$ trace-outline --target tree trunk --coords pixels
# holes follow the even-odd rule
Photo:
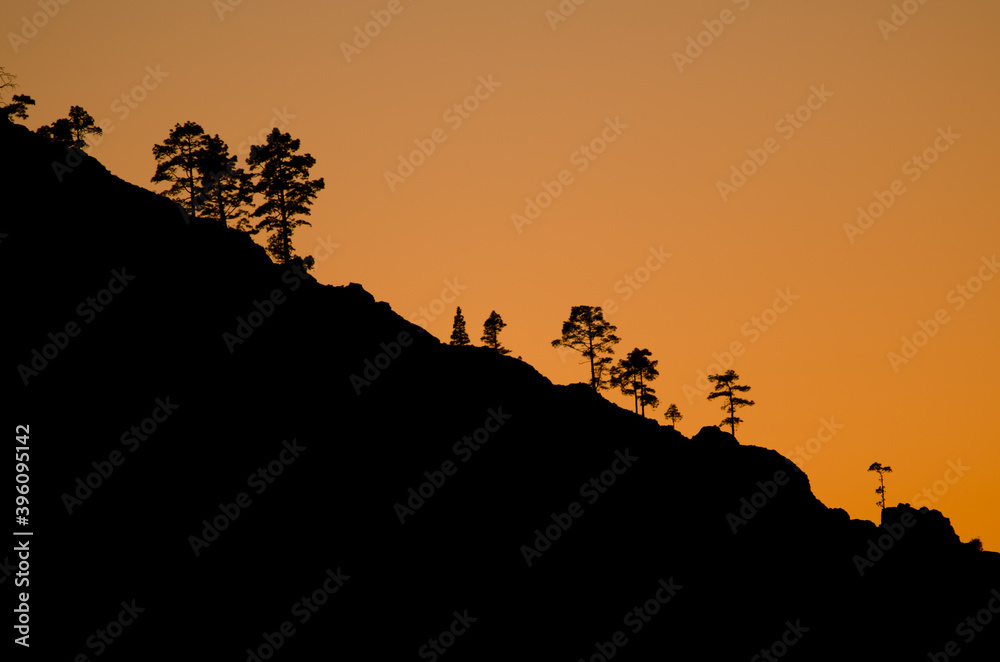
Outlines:
[[[591,327],[588,321],[589,353],[591,373],[591,384],[594,391],[599,392],[595,371],[594,361],[595,355],[593,347],[593,336],[591,333]]]

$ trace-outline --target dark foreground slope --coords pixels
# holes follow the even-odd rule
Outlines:
[[[581,386],[554,386],[525,363],[478,348],[449,348],[396,315],[358,286],[323,287],[302,273],[276,266],[246,236],[208,224],[186,222],[171,203],[116,179],[90,158],[59,180],[50,164],[67,156],[17,127],[0,124],[0,180],[3,184],[0,267],[6,292],[4,422],[12,446],[15,424],[30,424],[30,577],[31,653],[46,659],[156,660],[191,655],[200,660],[304,659],[586,660],[721,659],[748,659],[766,648],[788,660],[921,660],[953,640],[964,660],[998,659],[1000,624],[958,626],[966,618],[1000,604],[1000,556],[962,545],[941,513],[889,508],[886,519],[908,523],[882,529],[827,508],[812,496],[807,478],[774,451],[742,445],[714,427],[691,439],[613,406]],[[228,347],[225,337],[260,308],[270,312],[244,341]],[[759,505],[736,523],[744,497]],[[7,563],[0,582],[14,590]]]

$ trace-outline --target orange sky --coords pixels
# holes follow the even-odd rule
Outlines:
[[[617,358],[636,346],[649,348],[660,362],[658,418],[675,401],[685,416],[678,429],[689,435],[723,417],[717,405],[684,390],[736,341],[743,345],[734,365],[756,402],[738,433],[741,442],[774,448],[791,457],[829,420],[842,427],[798,460],[824,503],[877,522],[875,460],[892,466],[888,501],[935,506],[950,516],[963,541],[980,535],[989,549],[1000,550],[1000,523],[990,514],[1000,500],[1000,437],[996,423],[999,367],[1000,279],[968,283],[1000,250],[997,116],[1000,6],[986,0],[908,2],[892,30],[893,2],[865,0],[830,2],[589,0],[558,22],[559,0],[488,3],[463,0],[319,1],[205,0],[162,3],[51,1],[50,17],[34,16],[47,1],[5,0],[0,15],[8,50],[0,62],[38,102],[27,124],[31,129],[66,115],[70,105],[81,105],[106,126],[107,135],[89,150],[119,177],[147,187],[156,166],[150,151],[177,122],[196,121],[236,149],[250,137],[256,143],[276,121],[318,159],[312,175],[326,178],[308,227],[294,235],[298,253],[320,255],[320,239],[340,245],[313,272],[322,283],[358,282],[408,319],[436,303],[448,281],[466,288],[425,328],[447,340],[455,304],[463,306],[474,341],[491,309],[504,316],[503,343],[558,384],[587,380],[586,367],[550,348],[573,304],[604,305],[622,340]],[[887,358],[941,309],[947,320],[905,365]],[[888,204],[895,179],[896,195],[882,215],[849,239],[844,227],[881,196]],[[547,184],[558,196],[528,225],[511,221]],[[418,144],[435,150],[401,182],[385,178]],[[719,183],[754,154],[762,164],[737,189],[720,193]],[[388,23],[355,52],[343,48],[374,16]],[[646,279],[647,260],[658,250],[668,254],[637,290],[624,277]],[[771,313],[778,289],[799,298]],[[755,316],[771,324],[755,332]]]

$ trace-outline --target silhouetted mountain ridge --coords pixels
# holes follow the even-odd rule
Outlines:
[[[33,514],[39,563],[33,618],[59,627],[60,638],[45,637],[53,658],[95,653],[85,643],[132,598],[148,610],[101,654],[104,659],[168,659],[199,639],[199,658],[247,659],[288,621],[295,629],[275,654],[285,660],[337,655],[351,659],[431,659],[426,643],[463,618],[475,618],[446,650],[447,659],[592,659],[620,630],[627,639],[614,659],[657,659],[693,653],[713,659],[747,659],[799,627],[783,659],[922,659],[956,640],[964,660],[995,658],[1000,642],[992,625],[966,644],[955,632],[961,620],[986,607],[1000,580],[1000,555],[963,546],[942,513],[901,506],[884,511],[882,528],[825,506],[813,496],[807,477],[774,450],[741,444],[717,427],[707,427],[691,438],[620,408],[581,385],[556,386],[522,361],[479,347],[450,347],[410,323],[357,285],[322,286],[305,273],[274,264],[247,235],[206,222],[187,222],[170,201],[116,178],[89,156],[69,173],[52,170],[68,154],[18,126],[0,123],[2,179],[8,183],[0,249],[4,281],[13,284],[8,366],[27,365],[73,321],[80,329],[35,376],[7,370],[14,417],[32,425]],[[124,459],[69,514],[66,497],[117,450]],[[204,524],[237,506],[242,492],[251,502],[210,542]],[[315,610],[295,611],[324,582],[337,590]],[[141,426],[168,402],[174,409],[147,435]],[[114,295],[100,311],[85,307],[104,288]],[[652,603],[656,614],[625,616]]]

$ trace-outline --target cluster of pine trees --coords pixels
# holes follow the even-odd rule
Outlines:
[[[499,334],[506,324],[495,310],[490,315],[484,323],[484,328],[481,340],[485,345],[503,355],[509,354],[510,350],[504,347],[499,339]],[[466,329],[466,322],[460,306],[456,308],[450,344],[457,346],[465,346],[472,345]]]
[[[590,385],[597,392],[606,389],[619,389],[623,395],[634,397],[635,412],[645,416],[646,407],[657,408],[660,403],[651,384],[659,375],[657,368],[658,361],[653,359],[650,349],[636,347],[628,353],[626,357],[613,364],[614,345],[620,342],[620,338],[616,335],[617,327],[606,321],[601,306],[572,306],[569,318],[563,323],[561,336],[550,343],[555,348],[564,347],[580,353],[584,363],[590,363]],[[671,404],[667,418],[674,416],[678,421],[681,417],[676,405]]]
[[[179,204],[186,217],[213,221],[252,234],[269,232],[265,245],[270,256],[280,265],[298,261],[309,267],[312,260],[297,258],[292,246],[292,235],[296,227],[311,224],[302,217],[310,215],[310,208],[319,191],[325,188],[324,178],[310,179],[309,173],[316,161],[309,153],[299,154],[300,141],[274,128],[264,144],[252,146],[244,168],[237,167],[238,159],[218,134],[208,135],[198,123],[188,121],[174,126],[165,140],[151,149],[158,166],[150,182],[170,184],[164,195]],[[103,131],[84,108],[73,105],[66,117],[36,129],[36,133],[67,149],[87,150],[89,137],[102,135]],[[35,105],[35,100],[28,95],[12,94],[17,88],[13,75],[0,68],[0,121],[27,120],[29,106]],[[12,95],[8,102],[3,99],[8,92]]]
[[[176,202],[188,217],[208,220],[252,234],[267,230],[266,250],[279,265],[297,261],[311,267],[311,260],[298,258],[292,249],[292,234],[297,226],[312,225],[302,217],[310,215],[310,205],[325,185],[323,178],[310,179],[310,170],[317,161],[309,154],[298,154],[300,141],[274,128],[264,144],[252,146],[244,168],[237,167],[238,159],[218,134],[208,135],[200,125],[190,121],[175,125],[165,140],[151,149],[158,166],[150,182],[170,184],[164,195]],[[601,307],[573,306],[559,337],[551,342],[553,347],[563,347],[579,352],[590,368],[590,385],[596,392],[615,388],[634,399],[635,411],[645,416],[646,407],[655,408],[661,404],[650,383],[660,376],[649,349],[636,347],[614,365],[613,346],[619,342],[615,326],[605,321]],[[79,106],[71,106],[68,116],[39,128],[36,132],[69,149],[86,149],[88,137],[103,134],[91,115]],[[707,399],[726,398],[722,408],[728,415],[721,424],[730,426],[732,433],[743,420],[736,416],[736,409],[756,404],[739,396],[751,387],[734,383],[740,378],[733,370],[707,378],[716,385]],[[30,96],[15,94],[14,76],[0,68],[0,120],[27,119],[27,107],[36,103]],[[502,355],[511,353],[498,339],[506,324],[498,313],[493,310],[483,325],[482,343]],[[471,345],[460,306],[455,313],[450,345]],[[672,402],[664,415],[674,425],[684,417]],[[10,101],[5,103],[2,95],[12,93]]]
[[[620,342],[616,327],[605,320],[602,308],[582,305],[572,307],[569,318],[563,323],[561,336],[550,343],[555,348],[564,347],[580,353],[583,363],[588,363],[590,368],[590,384],[596,393],[606,389],[619,389],[624,395],[633,397],[636,414],[646,415],[646,407],[657,408],[660,403],[651,384],[659,375],[657,368],[658,360],[654,360],[649,349],[636,347],[624,358],[613,364],[614,345]],[[751,390],[749,386],[737,384],[739,377],[732,369],[722,374],[710,375],[707,379],[715,384],[707,399],[726,398],[722,408],[728,415],[721,423],[730,427],[734,436],[737,425],[744,421],[735,414],[738,408],[755,405],[754,401],[743,398],[738,394]],[[494,310],[484,324],[482,343],[502,354],[508,354],[509,350],[503,347],[498,339],[499,331],[507,325]],[[462,311],[459,306],[455,314],[450,345],[471,345]],[[663,416],[674,425],[683,418],[676,404],[671,403]]]
[[[269,232],[265,247],[277,264],[287,264],[297,259],[292,246],[292,235],[296,227],[311,224],[302,217],[310,215],[310,208],[319,191],[325,188],[324,178],[310,179],[310,169],[317,163],[310,153],[298,154],[300,141],[274,128],[263,145],[252,145],[246,161],[247,170],[237,167],[238,157],[230,154],[228,145],[217,135],[208,135],[198,123],[189,121],[174,126],[165,140],[151,149],[158,164],[151,182],[170,184],[165,195],[177,202],[189,217],[208,219],[253,234],[263,231]],[[255,196],[261,197],[255,206]],[[255,224],[249,219],[259,219]]]

